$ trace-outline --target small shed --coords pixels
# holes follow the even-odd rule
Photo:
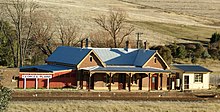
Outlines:
[[[173,73],[175,73],[178,77],[179,75],[179,79],[177,79],[180,83],[180,89],[185,90],[194,90],[209,89],[209,76],[212,71],[204,67],[199,65],[183,64],[174,64],[173,66],[172,64],[172,69]]]

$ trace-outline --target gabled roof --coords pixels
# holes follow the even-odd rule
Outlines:
[[[171,65],[183,71],[184,72],[212,72],[212,71],[204,67],[199,65],[195,65],[183,64],[175,64]]]
[[[132,49],[116,48],[92,48],[97,54],[101,59],[102,61],[108,65],[133,65],[135,59],[137,55],[138,51],[137,49]]]
[[[46,61],[49,62],[55,62],[68,64],[75,65],[79,64],[84,58],[91,50],[92,49],[84,49],[73,47],[63,46],[58,47],[49,57],[48,57]]]
[[[138,53],[134,62],[134,65],[137,66],[142,66],[157,52],[154,50],[141,50],[141,48],[138,52]]]
[[[55,65],[37,65],[35,66],[28,66],[20,67],[20,71],[23,72],[21,71],[26,71],[28,69],[36,69],[38,71],[55,72],[56,71],[71,70],[73,70],[73,68],[63,66]]]
[[[157,53],[156,50],[152,50],[136,49],[115,48],[78,48],[74,47],[60,46],[62,47],[58,47],[53,53],[46,61],[49,62],[55,62],[69,64],[73,65],[77,65],[91,52],[92,52],[97,56],[100,61],[105,63],[107,65],[122,65],[137,66],[141,67],[153,56]]]

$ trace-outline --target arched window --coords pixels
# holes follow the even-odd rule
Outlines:
[[[90,54],[90,62],[94,61],[93,60],[93,58]]]
[[[154,63],[157,63],[157,59],[158,58],[154,57]]]

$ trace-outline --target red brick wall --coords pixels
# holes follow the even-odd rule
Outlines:
[[[50,79],[49,87],[52,88],[60,88],[64,87],[68,85],[69,86],[76,86],[76,76],[75,71],[64,71],[66,72],[61,72],[55,73],[52,75],[52,79]],[[36,80],[34,79],[26,79],[27,83],[26,81],[26,88],[35,88],[36,82]],[[38,79],[38,88],[46,88],[47,86],[47,79]],[[22,79],[22,74],[20,74],[19,77],[18,88],[23,88],[24,86],[24,79]]]
[[[98,59],[94,54],[95,53],[92,53],[86,57],[85,58],[81,64],[80,63],[79,68],[89,67],[94,66],[98,66],[96,65],[102,66],[100,61]],[[90,56],[94,57],[93,58],[92,61],[90,61]]]
[[[148,66],[158,68],[167,69],[165,64],[163,62],[159,57],[160,56],[155,55],[154,57],[149,60],[149,62],[144,66],[147,67]],[[156,62],[155,64],[155,60],[156,58]]]

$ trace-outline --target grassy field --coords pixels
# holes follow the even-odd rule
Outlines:
[[[71,100],[72,101],[38,101],[28,102],[15,101],[11,102],[7,111],[8,112],[65,112],[116,112],[145,112],[143,111],[152,112],[218,112],[220,107],[220,103],[219,101],[213,102],[178,102],[158,101],[113,101],[109,100],[105,101],[95,101],[79,100],[75,101]]]
[[[210,1],[204,0],[143,0],[86,0],[34,0],[40,4],[40,10],[44,10],[52,13],[53,17],[59,17],[71,21],[81,28],[82,36],[86,36],[91,35],[96,32],[100,29],[94,21],[94,18],[101,14],[108,14],[109,9],[114,8],[119,8],[127,12],[128,17],[128,21],[136,21],[130,23],[135,26],[135,31],[130,37],[130,39],[135,39],[136,35],[134,34],[137,32],[143,32],[141,39],[150,41],[150,45],[155,45],[168,44],[175,41],[178,43],[208,41],[212,33],[216,31],[220,31],[220,0],[212,0]],[[6,0],[0,0],[0,2],[4,2]]]
[[[188,25],[172,24],[168,23],[152,22],[141,22],[133,21],[129,23],[131,23],[140,26],[144,28],[149,29],[155,32],[160,32],[162,34],[167,35],[178,38],[178,39],[182,39],[191,42],[207,42],[209,41],[209,37],[211,37],[212,33],[217,31],[220,32],[220,29],[213,28],[201,27],[192,25]],[[166,41],[170,41],[172,44],[172,41],[168,40]],[[180,40],[179,42],[181,42]]]

